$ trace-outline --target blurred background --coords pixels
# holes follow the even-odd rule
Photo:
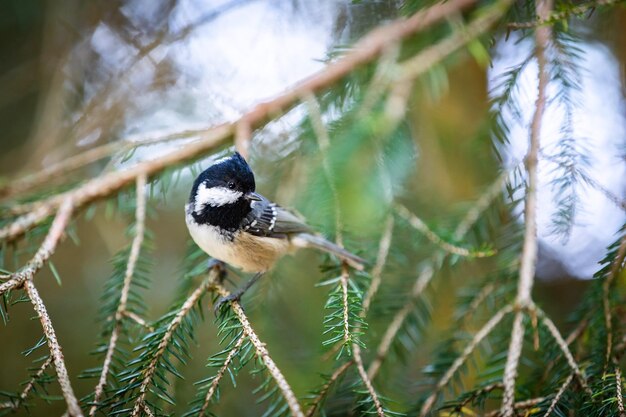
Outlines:
[[[0,176],[3,184],[93,147],[115,142],[149,140],[188,130],[188,137],[155,144],[93,164],[73,181],[148,159],[193,141],[195,131],[238,118],[245,111],[324,67],[325,63],[373,28],[404,14],[401,1],[214,0],[102,1],[3,0],[0,6]],[[509,143],[493,145],[489,124],[490,92],[497,91],[499,76],[532,51],[527,40],[504,36],[493,38],[493,63],[478,62],[467,52],[456,54],[447,62],[446,71],[431,72],[415,84],[401,129],[404,139],[390,145],[403,154],[395,160],[394,195],[437,229],[451,226],[497,175],[498,169],[520,163],[528,147],[526,123],[532,117],[537,68],[529,65],[519,87],[521,111],[513,116]],[[131,240],[125,231],[133,215],[112,215],[103,201],[88,220],[82,215],[75,226],[79,246],[67,239],[52,258],[62,282],[60,286],[48,267],[35,278],[58,333],[77,396],[87,395],[97,381],[76,377],[100,362],[91,355],[99,330],[97,317],[104,285],[112,270],[110,258]],[[582,38],[581,83],[575,142],[587,159],[588,174],[607,191],[623,200],[626,193],[626,111],[625,98],[626,30],[626,9],[620,8],[575,23],[575,33]],[[285,259],[243,300],[252,321],[298,395],[305,396],[318,372],[332,370],[332,360],[319,363],[325,354],[321,344],[327,288],[315,286],[324,278],[318,267],[324,258],[311,250]],[[536,298],[560,325],[565,322],[625,219],[624,212],[601,191],[584,184],[575,184],[576,217],[566,234],[554,228],[555,200],[562,197],[551,184],[562,174],[546,160],[540,168],[540,252]],[[319,165],[310,148],[311,131],[300,127],[307,111],[299,107],[255,134],[250,154],[259,192],[300,211],[326,234],[333,234],[332,202],[314,174]],[[165,314],[182,275],[181,266],[189,239],[182,214],[194,172],[184,168],[173,186],[153,186],[147,227],[154,232],[155,249],[151,288],[145,292],[151,320]],[[382,218],[376,204],[381,185],[368,177],[374,159],[369,154],[340,161],[352,174],[340,184],[349,248],[374,256]],[[425,337],[396,384],[414,384],[441,331],[450,327],[455,291],[490,269],[489,263],[476,262],[463,272],[444,270],[428,293],[434,313]],[[33,357],[19,354],[37,343],[41,330],[29,304],[17,304],[9,309],[10,322],[0,326],[0,391],[18,391]],[[210,312],[192,349],[193,362],[183,370],[185,379],[174,382],[180,402],[172,411],[183,411],[196,392],[192,383],[208,375],[204,365],[208,356],[220,350]],[[388,270],[390,283],[415,275],[428,243],[410,230],[398,230]],[[243,372],[235,389],[226,381],[217,415],[261,415],[265,406],[244,400],[258,381]],[[50,405],[32,408],[31,415],[61,415],[66,409],[54,384],[50,388]],[[558,137],[562,112],[555,106],[549,116],[547,139]],[[323,114],[329,126],[341,118],[342,107]],[[417,387],[399,392],[383,392],[394,398],[410,398]],[[370,322],[373,338],[387,322]],[[349,134],[330,130],[332,141]],[[546,140],[543,151],[550,154],[551,139]],[[206,166],[211,158],[197,162],[196,169]],[[25,259],[25,252],[17,251],[17,259]],[[514,210],[504,218],[520,215]]]

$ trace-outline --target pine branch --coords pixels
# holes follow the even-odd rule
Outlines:
[[[370,305],[379,288],[382,281],[382,272],[385,266],[391,245],[394,223],[394,217],[390,214],[386,220],[380,241],[378,247],[379,247],[375,265],[372,269],[371,274],[372,277],[370,285],[362,303],[361,317],[365,318],[369,310]]]
[[[53,358],[50,354],[36,372],[36,373],[32,375],[25,387],[17,398],[11,400],[4,403],[0,403],[0,409],[4,408],[8,408],[16,410],[24,403],[35,386],[42,377],[47,369],[52,363]]]
[[[447,385],[453,376],[474,351],[484,338],[488,336],[495,328],[505,316],[513,311],[513,306],[507,305],[501,309],[475,334],[473,338],[463,351],[460,356],[456,358],[454,362],[438,382],[434,390],[421,407],[420,412],[420,417],[426,416],[434,404],[440,391]]]
[[[204,279],[200,285],[195,289],[183,303],[163,334],[159,343],[154,353],[150,355],[150,361],[141,373],[141,383],[139,387],[139,394],[134,400],[133,410],[131,414],[132,417],[138,417],[140,412],[147,407],[146,398],[147,393],[155,375],[159,362],[164,355],[177,330],[185,318],[202,297],[209,289],[217,273],[212,271],[208,277]]]
[[[230,307],[238,319],[244,331],[244,335],[252,342],[258,356],[276,383],[288,405],[293,416],[300,417],[305,417],[301,409],[296,396],[280,370],[276,365],[265,346],[261,341],[254,330],[238,301],[234,300],[230,302]],[[222,284],[215,281],[211,284],[214,290],[222,297],[228,297],[230,294]]]
[[[565,392],[567,388],[573,379],[574,373],[571,373],[566,379],[563,383],[553,399],[548,409],[544,415],[542,416],[545,417],[549,417],[554,411],[558,403]]]
[[[349,360],[343,364],[333,372],[316,396],[309,407],[306,413],[306,417],[313,417],[316,411],[320,406],[322,402],[326,397],[332,386],[354,363],[354,360]]]
[[[330,64],[326,68],[296,85],[271,101],[258,105],[235,122],[223,124],[207,130],[201,135],[201,139],[153,160],[139,163],[123,171],[112,172],[89,181],[73,190],[48,198],[34,211],[19,217],[10,224],[0,229],[0,241],[12,241],[28,230],[47,219],[65,199],[71,198],[77,210],[97,199],[111,195],[134,181],[138,175],[152,176],[172,166],[192,160],[224,144],[235,135],[237,126],[241,123],[255,129],[262,127],[278,115],[287,111],[300,102],[308,95],[324,91],[350,74],[357,68],[368,64],[380,56],[390,44],[394,44],[447,18],[452,13],[466,9],[474,4],[476,0],[451,0],[444,3],[434,5],[425,10],[416,13],[408,19],[401,19],[391,24],[375,29],[355,44],[352,50],[340,59]]]
[[[27,294],[31,301],[41,323],[55,368],[60,387],[68,407],[68,412],[71,417],[82,417],[83,415],[71,385],[64,359],[61,347],[58,342],[53,326],[44,303],[40,296],[31,279],[27,279],[23,284]]]
[[[114,317],[115,323],[111,334],[98,383],[95,388],[93,404],[90,410],[89,415],[94,417],[96,412],[107,382],[107,378],[121,329],[123,318],[127,316],[127,304],[132,280],[144,237],[146,206],[146,175],[141,175],[137,177],[136,190],[136,212],[135,216],[136,220],[135,238],[133,240],[124,278],[123,285],[117,310]]]
[[[80,168],[93,163],[117,153],[123,153],[134,150],[140,147],[157,144],[178,139],[189,138],[204,133],[208,129],[198,129],[196,130],[188,130],[152,138],[145,138],[137,140],[123,140],[107,143],[87,150],[79,154],[67,158],[59,162],[47,165],[36,172],[13,180],[4,185],[0,185],[0,200],[4,200],[17,196],[21,196],[42,187],[50,184],[51,179],[57,180]],[[32,210],[33,206],[29,204],[20,209],[11,208],[11,213],[18,214]]]
[[[603,281],[602,288],[602,299],[605,323],[606,331],[606,340],[605,371],[612,359],[613,351],[613,330],[611,309],[609,297],[612,285],[617,276],[622,269],[626,255],[626,234],[622,239],[616,256],[612,263],[610,272],[607,278]]]
[[[483,251],[471,251],[467,249],[450,243],[446,241],[429,228],[426,223],[414,214],[409,211],[403,204],[396,204],[395,208],[397,213],[408,222],[414,228],[418,231],[434,244],[443,250],[451,254],[464,257],[477,258],[488,257],[494,254],[493,250]]]
[[[523,321],[523,309],[532,303],[531,293],[534,280],[537,252],[537,227],[536,223],[537,209],[537,167],[542,121],[546,105],[546,93],[549,76],[545,54],[551,37],[551,31],[549,27],[538,27],[535,33],[536,41],[536,53],[539,70],[539,84],[534,114],[531,125],[530,145],[526,160],[526,168],[528,176],[528,183],[526,191],[524,220],[525,228],[517,296],[516,301],[518,310],[515,315],[504,374],[504,391],[501,411],[504,417],[512,417],[514,413],[515,393],[515,384],[519,359],[521,355],[524,332]],[[552,7],[551,0],[536,0],[537,15],[543,19],[549,14]]]
[[[53,254],[59,242],[64,234],[74,209],[73,201],[67,198],[59,209],[50,229],[45,239],[36,253],[26,266],[16,273],[11,275],[11,278],[6,282],[0,284],[0,296],[8,291],[23,286],[27,280],[31,280],[34,276],[43,266]]]
[[[556,342],[566,359],[574,374],[577,378],[580,385],[587,393],[591,397],[593,394],[587,383],[586,379],[581,370],[579,365],[575,360],[568,346],[568,343],[563,338],[553,321],[540,309],[534,304],[529,305],[529,311],[538,315]]]
[[[198,417],[203,417],[206,413],[208,409],[210,402],[217,390],[217,388],[222,378],[225,374],[231,364],[233,360],[239,353],[241,347],[247,338],[243,335],[241,335],[236,342],[229,352],[223,364],[218,371],[216,375],[210,384],[201,407],[198,414]]]
[[[354,360],[356,364],[359,375],[366,388],[368,392],[370,397],[374,403],[376,414],[380,417],[385,417],[385,413],[381,402],[378,395],[375,390],[370,379],[367,374],[364,367],[361,353],[361,349],[359,345],[354,342],[352,346]]]
[[[543,18],[537,16],[537,21],[533,22],[513,22],[506,25],[510,29],[526,29],[535,28],[541,26],[551,26],[560,21],[567,19],[571,16],[577,16],[582,15],[588,11],[592,11],[598,7],[603,6],[608,6],[621,3],[625,0],[598,0],[591,2],[586,2],[582,4],[574,6],[566,10],[551,13],[547,16]]]
[[[415,304],[431,280],[434,275],[434,268],[443,262],[443,258],[440,253],[436,253],[431,257],[430,261],[418,276],[412,288],[410,296],[406,303],[396,314],[387,328],[377,348],[377,353],[375,358],[370,365],[368,371],[368,376],[373,380],[377,374],[384,360],[387,356],[389,349],[406,318],[413,309]],[[473,224],[477,221],[481,213],[484,212],[500,193],[508,175],[508,171],[503,171],[496,179],[481,195],[469,210],[456,228],[453,234],[455,239],[461,240],[470,229]]]

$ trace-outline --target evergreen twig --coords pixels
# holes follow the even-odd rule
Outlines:
[[[127,304],[132,280],[144,237],[146,205],[146,184],[147,180],[145,175],[138,175],[136,185],[136,191],[135,236],[133,240],[125,274],[119,302],[115,315],[112,319],[115,321],[108,345],[99,379],[94,391],[94,397],[93,404],[90,409],[89,415],[94,417],[105,388],[110,367],[116,347],[120,332],[123,318],[128,317]]]
[[[232,300],[230,303],[230,307],[237,317],[244,331],[244,335],[251,341],[256,351],[257,355],[263,363],[276,383],[286,401],[293,416],[298,417],[305,417],[302,411],[299,403],[292,389],[280,370],[270,355],[264,343],[261,341],[251,325],[243,309],[238,301]],[[213,280],[211,285],[216,292],[222,297],[227,297],[231,294],[223,285]]]
[[[504,417],[512,417],[514,413],[515,393],[515,385],[518,365],[521,354],[524,334],[523,319],[524,309],[532,303],[532,297],[531,293],[534,281],[537,253],[537,208],[538,154],[540,147],[540,139],[542,122],[547,102],[546,93],[549,76],[547,65],[546,51],[551,37],[551,29],[545,25],[537,28],[535,32],[536,44],[536,55],[538,63],[539,83],[534,115],[531,123],[530,144],[526,159],[526,167],[528,178],[525,201],[524,236],[516,302],[518,310],[515,315],[504,373],[504,391],[501,411]],[[552,0],[537,0],[535,4],[537,15],[541,18],[548,16],[552,7]]]
[[[26,292],[41,323],[55,368],[59,384],[64,398],[68,407],[68,412],[71,417],[82,417],[83,415],[71,384],[65,363],[61,347],[58,341],[50,318],[44,303],[39,294],[39,293],[31,279],[27,279],[23,284]]]

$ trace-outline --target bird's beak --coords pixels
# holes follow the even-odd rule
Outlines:
[[[262,197],[258,194],[254,192],[249,192],[244,195],[244,198],[250,201],[261,201],[262,199]]]

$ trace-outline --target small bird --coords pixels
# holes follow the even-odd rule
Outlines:
[[[318,235],[296,214],[272,202],[255,191],[255,177],[247,162],[238,152],[233,155],[217,160],[199,175],[194,182],[188,202],[185,207],[187,227],[195,243],[211,257],[247,272],[255,272],[254,276],[242,289],[217,302],[216,311],[223,302],[239,299],[247,289],[251,286],[284,255],[304,247],[314,247],[336,255],[353,268],[362,270],[366,261]]]

